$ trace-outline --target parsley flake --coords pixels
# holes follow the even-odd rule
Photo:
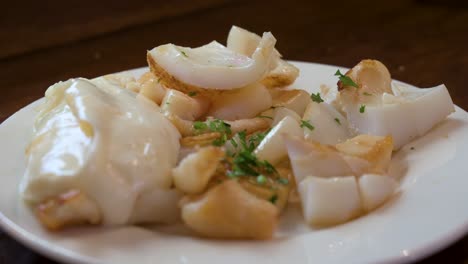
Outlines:
[[[373,95],[367,92],[364,92],[363,95],[367,96],[371,96]]]
[[[221,146],[225,144],[228,139],[228,138],[232,133],[231,129],[231,125],[223,121],[224,120],[214,119],[216,120],[211,120],[206,122],[196,121],[192,124],[196,134],[201,134],[207,132],[216,132],[220,133],[221,136],[213,141],[212,144],[216,146]]]
[[[197,95],[197,92],[193,91],[191,91],[187,94],[191,97],[193,97]]]
[[[359,111],[360,113],[364,113],[365,111],[366,105],[361,105],[359,109]]]
[[[253,153],[255,149],[268,132],[258,133],[251,135],[248,139],[247,136],[246,131],[242,131],[237,134],[237,146],[238,144],[237,153],[233,157],[232,166],[227,173],[228,177],[235,178],[241,176],[256,176],[259,181],[263,181],[261,177],[258,176],[262,175],[277,175],[277,171],[272,164],[265,160],[259,160],[255,154]]]
[[[311,97],[312,101],[319,103],[324,102],[324,101],[321,97],[319,92],[315,94],[312,93],[310,97]]]
[[[335,122],[339,125],[341,125],[341,122],[339,118],[334,118]]]
[[[263,175],[259,175],[256,177],[256,181],[257,183],[262,185],[266,183],[267,182],[267,178]]]
[[[271,196],[269,200],[272,204],[275,204],[278,199],[278,196],[275,194]]]
[[[305,120],[301,120],[301,126],[300,124],[301,129],[303,127],[305,127],[312,131],[313,130],[316,128],[309,122]]]
[[[193,128],[196,130],[200,131],[204,131],[208,129],[208,125],[206,123],[199,121],[195,121],[193,124]]]
[[[184,57],[188,57],[188,55],[183,51],[181,51],[181,53]]]
[[[288,185],[289,184],[289,180],[285,178],[280,178],[276,180],[281,184],[286,185]]]
[[[359,87],[351,78],[347,76],[342,74],[338,69],[334,75],[339,77],[340,82],[345,86],[352,86],[356,88],[360,88]]]

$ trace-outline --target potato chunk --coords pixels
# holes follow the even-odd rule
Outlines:
[[[187,194],[194,194],[202,192],[206,187],[209,181],[214,174],[219,163],[224,157],[224,152],[222,148],[211,146],[201,148],[201,149],[194,153],[190,154],[182,160],[178,166],[172,170],[173,179],[176,188]]]
[[[262,239],[270,239],[273,235],[278,222],[278,209],[271,202],[257,198],[244,189],[236,180],[225,180],[200,196],[192,197],[186,197],[181,201],[182,209],[182,218],[185,224],[202,236],[220,238],[239,238]]]

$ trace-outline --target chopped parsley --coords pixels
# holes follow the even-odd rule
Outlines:
[[[340,82],[345,86],[352,86],[356,88],[360,88],[359,87],[351,78],[347,76],[342,74],[338,69],[334,75],[339,77]]]
[[[341,122],[339,118],[334,118],[335,122],[339,125],[341,125]]]
[[[236,143],[240,148],[234,156],[232,161],[232,165],[231,169],[227,172],[228,177],[234,178],[241,176],[253,176],[257,177],[257,182],[258,184],[258,180],[262,181],[262,177],[258,178],[258,177],[262,175],[266,177],[265,175],[276,175],[277,171],[272,164],[265,160],[259,160],[255,154],[253,153],[255,149],[268,132],[268,131],[261,133],[257,133],[251,136],[247,139],[246,131],[242,131],[236,134],[240,140]]]
[[[269,200],[272,204],[275,204],[278,199],[278,198],[277,194],[275,194],[271,196]]]
[[[193,124],[193,128],[198,131],[204,131],[208,129],[208,125],[206,123],[199,121],[195,121]]]
[[[367,96],[371,96],[373,95],[367,92],[364,92],[363,95]]]
[[[312,101],[319,103],[324,102],[324,101],[321,97],[319,92],[315,94],[312,93],[310,97],[311,97]]]
[[[289,184],[289,180],[285,178],[278,178],[277,180],[280,184],[287,185]]]
[[[256,181],[257,183],[262,185],[266,183],[267,182],[267,178],[263,175],[259,175],[256,177]]]
[[[364,113],[365,111],[366,105],[361,105],[359,109],[359,111],[360,113]]]
[[[205,121],[207,122],[196,121],[193,123],[193,127],[195,130],[195,134],[200,134],[208,132],[217,132],[221,134],[221,136],[213,141],[212,144],[216,146],[221,146],[225,144],[228,139],[228,138],[232,133],[231,129],[231,125],[223,121],[224,120],[214,119],[216,120]]]
[[[303,127],[305,127],[312,131],[313,130],[316,128],[309,122],[305,120],[301,120],[301,126],[300,124],[301,129]]]
[[[188,55],[183,51],[181,51],[181,53],[184,57],[188,57]]]
[[[230,141],[233,147],[236,148],[238,147],[238,145],[236,141],[234,140],[236,139],[231,138]]]
[[[191,97],[193,97],[197,95],[197,92],[193,91],[191,91],[187,94]]]

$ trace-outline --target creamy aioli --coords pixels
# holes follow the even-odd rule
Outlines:
[[[26,152],[27,156],[27,167],[20,189],[24,199],[28,202],[35,204],[56,196],[71,189],[79,189],[96,202],[101,211],[103,224],[122,224],[142,221],[149,222],[166,220],[165,211],[156,212],[152,218],[145,214],[138,203],[143,202],[152,210],[151,206],[158,208],[171,204],[175,207],[179,196],[176,191],[171,190],[172,181],[170,170],[176,165],[179,148],[180,132],[159,112],[159,107],[148,100],[136,96],[133,92],[122,89],[103,78],[98,78],[91,81],[79,78],[58,83],[50,87],[46,93],[46,101],[39,113],[34,126],[34,137]],[[161,195],[155,195],[159,190]]]

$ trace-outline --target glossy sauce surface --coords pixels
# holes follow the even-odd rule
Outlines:
[[[86,193],[100,207],[104,224],[122,224],[138,220],[138,216],[132,215],[137,202],[145,199],[144,194],[154,195],[155,190],[169,190],[172,184],[170,170],[176,163],[179,150],[179,133],[161,113],[156,105],[146,99],[137,97],[134,93],[122,89],[101,77],[91,81],[84,79],[74,79],[51,86],[46,93],[46,102],[41,108],[35,123],[33,140],[27,150],[27,166],[24,178],[20,186],[23,197],[28,202],[37,203],[60,194],[72,188],[77,188]]]

